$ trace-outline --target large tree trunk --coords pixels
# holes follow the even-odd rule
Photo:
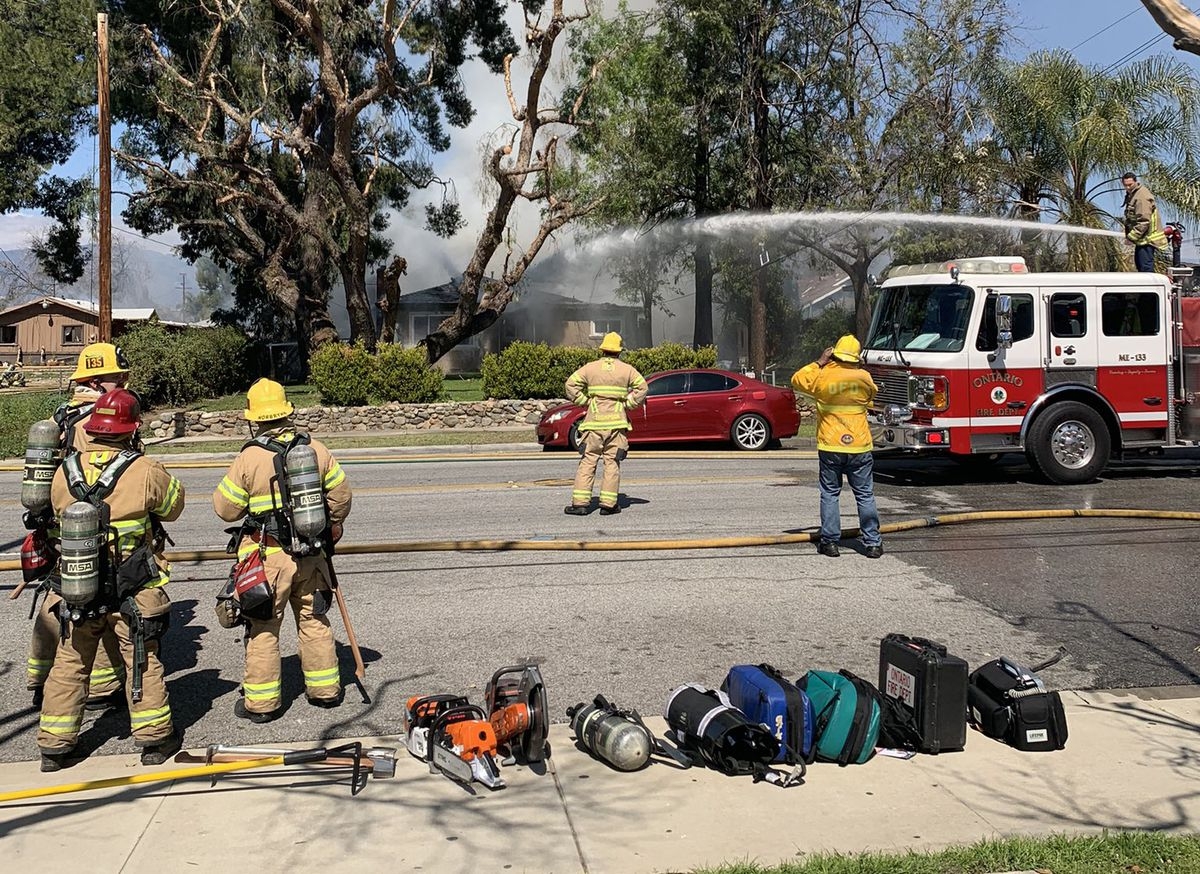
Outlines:
[[[377,337],[375,324],[367,294],[365,279],[369,233],[368,221],[361,217],[348,222],[348,242],[340,260],[339,268],[341,273],[350,327],[350,341],[354,343],[361,342],[371,353],[376,350]]]
[[[756,211],[765,212],[771,208],[768,166],[770,159],[768,137],[769,113],[764,69],[766,48],[765,44],[766,10],[760,6],[759,14],[760,18],[755,27],[751,59],[752,67],[750,91],[753,120],[753,147],[751,151],[751,176],[754,185],[753,206]],[[749,338],[749,365],[760,379],[766,367],[766,265],[759,265],[753,275],[750,309]]]
[[[714,341],[713,308],[712,302],[714,270],[712,263],[710,244],[705,240],[701,240],[696,244],[694,256],[695,310],[695,321],[693,339],[693,344],[696,348],[712,345]]]
[[[381,313],[379,342],[393,343],[397,341],[396,333],[398,317],[398,299],[400,295],[399,277],[407,272],[407,260],[396,255],[386,267],[379,267],[376,271],[376,304]]]
[[[866,343],[873,313],[871,309],[869,275],[870,257],[864,253],[853,264],[849,273],[854,291],[855,307],[855,334],[862,343]]]

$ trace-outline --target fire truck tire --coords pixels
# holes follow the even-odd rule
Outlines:
[[[1026,446],[1026,453],[1031,466],[1050,482],[1057,484],[1078,484],[1093,481],[1108,463],[1111,447],[1111,437],[1106,422],[1097,411],[1083,403],[1068,401],[1052,405],[1035,420],[1029,431]]]

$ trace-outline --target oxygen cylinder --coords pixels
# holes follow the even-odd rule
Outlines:
[[[100,516],[97,508],[87,502],[77,501],[66,508],[60,517],[61,595],[68,605],[74,608],[82,608],[91,602],[100,594],[101,576],[101,552],[104,536],[100,528]]]
[[[649,761],[651,750],[651,737],[649,731],[641,725],[627,717],[594,702],[588,705],[580,704],[566,712],[571,718],[571,727],[578,740],[588,752],[620,771],[628,772],[640,769]]]
[[[328,527],[325,500],[316,453],[309,444],[296,444],[289,449],[286,456],[286,472],[294,530],[297,536],[308,541],[316,541]]]
[[[52,420],[43,420],[34,423],[29,429],[25,455],[25,462],[21,493],[22,506],[36,514],[49,510],[51,503],[51,484],[61,460],[60,455],[61,431],[58,424]]]

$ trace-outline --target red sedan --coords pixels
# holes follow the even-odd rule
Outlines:
[[[628,414],[633,428],[629,435],[630,443],[698,441],[731,441],[741,450],[760,450],[767,448],[773,440],[794,436],[798,431],[799,419],[793,389],[773,386],[738,373],[708,369],[662,371],[649,377],[646,403]],[[579,440],[578,425],[586,412],[585,408],[570,403],[548,409],[537,426],[537,440],[544,447],[577,449]]]

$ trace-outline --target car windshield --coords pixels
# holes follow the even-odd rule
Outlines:
[[[895,286],[885,289],[876,310],[869,337],[868,348],[886,350],[891,349],[957,352],[964,348],[974,295],[972,288],[959,284]]]

